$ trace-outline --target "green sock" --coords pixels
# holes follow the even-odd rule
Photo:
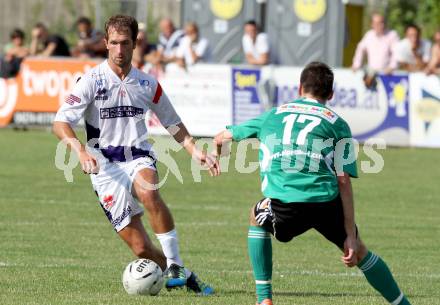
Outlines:
[[[367,256],[358,264],[358,266],[365,276],[370,285],[376,289],[390,304],[395,305],[411,305],[409,302],[400,290],[389,269],[384,261],[378,256],[372,252],[368,252]]]
[[[256,292],[259,304],[265,299],[272,299],[272,286],[271,282],[272,274],[272,251],[271,238],[269,233],[265,231],[262,227],[250,226],[248,233],[248,252],[253,269],[256,286]]]

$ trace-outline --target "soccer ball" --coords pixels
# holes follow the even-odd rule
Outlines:
[[[122,281],[124,288],[128,294],[133,295],[157,295],[160,291],[162,287],[164,282],[163,273],[161,269],[154,261],[147,259],[138,259],[134,261],[129,263],[123,272]]]

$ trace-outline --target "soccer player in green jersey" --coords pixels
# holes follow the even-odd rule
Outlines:
[[[349,267],[357,266],[363,273],[369,282],[391,305],[406,305],[410,304],[399,288],[385,262],[377,255],[369,251],[360,238],[355,222],[353,194],[350,177],[357,177],[356,161],[350,128],[342,118],[325,106],[327,100],[332,99],[334,74],[326,64],[312,61],[301,73],[299,91],[301,98],[273,109],[256,118],[235,126],[229,126],[214,138],[214,143],[217,147],[217,153],[220,154],[222,145],[231,139],[237,141],[248,138],[257,138],[260,142],[259,159],[263,193],[265,197],[252,208],[248,236],[248,249],[256,283],[257,305],[272,305],[272,250],[270,234],[283,243],[313,228],[343,251],[342,262]]]

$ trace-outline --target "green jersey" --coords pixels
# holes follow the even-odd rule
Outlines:
[[[314,100],[302,98],[268,111],[258,117],[238,125],[227,127],[236,141],[248,138],[258,138],[260,142],[260,148],[259,153],[261,185],[264,196],[278,199],[284,203],[295,202],[325,202],[333,200],[339,193],[336,175],[345,172],[353,177],[357,177],[356,160],[355,151],[349,126],[346,122],[330,109]]]

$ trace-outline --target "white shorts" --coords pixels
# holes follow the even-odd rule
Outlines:
[[[108,219],[116,231],[118,232],[128,225],[131,221],[132,217],[139,214],[143,215],[143,209],[136,198],[132,195],[132,188],[135,177],[138,172],[143,169],[151,169],[156,171],[155,160],[149,157],[142,157],[131,161],[125,162],[118,162],[108,163],[95,175],[90,175],[93,187],[99,198],[100,205]]]

